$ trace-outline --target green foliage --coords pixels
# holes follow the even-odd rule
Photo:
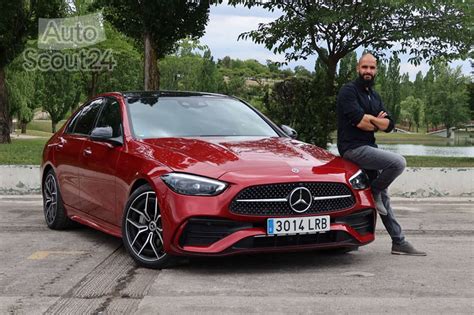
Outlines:
[[[16,56],[22,52],[25,46],[27,39],[37,35],[38,27],[38,18],[61,17],[65,12],[67,5],[65,1],[61,0],[17,0],[13,1],[0,1],[0,98],[0,143],[10,143],[10,122],[8,98],[5,76],[5,67],[16,58]]]
[[[113,24],[118,30],[137,41],[140,46],[145,33],[151,34],[152,44],[156,50],[158,60],[173,52],[176,48],[176,42],[181,39],[187,36],[196,37],[201,37],[204,33],[205,26],[208,21],[209,5],[209,1],[165,0],[145,0],[141,1],[131,0],[97,0],[96,8],[103,8],[105,18]]]
[[[13,1],[1,1],[0,4],[0,68],[3,68],[16,58],[16,56],[22,52],[25,46],[27,39],[37,36],[38,28],[38,18],[56,18],[64,15],[67,6],[65,1],[61,0],[17,0]]]
[[[160,79],[157,60],[161,59],[175,50],[177,41],[188,36],[195,38],[201,37],[204,33],[205,26],[208,20],[209,8],[209,0],[196,1],[178,0],[145,0],[141,1],[131,0],[97,0],[97,8],[103,7],[104,15],[117,29],[136,41],[138,45],[144,47],[144,88],[147,90],[160,88]]]
[[[284,14],[273,22],[259,25],[257,30],[241,34],[240,38],[250,38],[256,42],[261,43],[275,52],[286,53],[287,60],[296,60],[318,52],[321,59],[320,51],[323,43],[327,45],[328,55],[342,57],[360,47],[370,47],[376,51],[391,49],[404,53],[409,53],[413,56],[411,61],[418,63],[423,59],[432,58],[442,55],[451,58],[461,55],[466,56],[474,39],[470,33],[471,9],[468,1],[431,1],[427,0],[413,1],[404,0],[394,1],[339,1],[335,0],[305,1],[288,1],[284,0],[264,1],[230,0],[230,4],[242,3],[249,7],[260,6],[269,10],[280,9]],[[402,45],[395,47],[396,42]]]
[[[11,117],[16,116],[22,127],[22,133],[26,132],[26,124],[32,120],[34,115],[34,111],[39,105],[35,99],[35,81],[36,77],[35,73],[26,72],[21,66],[21,58],[17,57],[14,62],[10,63],[6,70],[6,83],[9,99],[9,113]]]
[[[141,54],[135,46],[132,40],[118,31],[109,23],[105,21],[104,25],[107,39],[102,42],[90,47],[99,49],[103,54],[107,51],[111,52],[110,57],[108,61],[116,64],[109,69],[105,68],[99,71],[88,69],[80,73],[84,91],[88,98],[100,93],[115,91],[123,91],[138,90],[142,89],[143,83],[143,63]]]
[[[188,39],[181,41],[177,52],[173,55],[165,57],[160,63],[162,84],[161,85],[162,89],[173,90],[199,91],[212,92],[217,92],[219,81],[222,81],[222,77],[219,77],[216,64],[213,60],[211,53],[208,47],[200,44],[196,41]]]
[[[391,115],[395,122],[397,122],[400,115],[400,59],[396,56],[390,57],[389,63],[384,82],[382,84],[380,92],[383,101],[387,110]]]
[[[432,117],[436,117],[444,126],[448,131],[447,136],[450,136],[449,128],[457,126],[460,123],[468,121],[470,116],[468,104],[467,84],[468,79],[462,75],[461,68],[452,69],[443,61],[438,61],[433,67],[434,77],[434,81],[430,90],[431,98],[430,96],[431,103],[428,104],[426,111],[431,114]]]
[[[415,91],[413,86],[414,86],[413,82],[410,81],[409,74],[405,73],[401,75],[400,92],[400,99],[402,100],[406,99],[409,95],[414,95]],[[417,95],[420,91],[416,91]]]
[[[63,70],[64,71],[55,71],[41,72],[37,73],[36,88],[37,93],[35,98],[41,105],[43,109],[49,113],[52,121],[52,132],[55,133],[57,123],[64,118],[67,113],[78,104],[81,94],[81,90],[80,79],[77,73],[67,71]]]
[[[408,123],[410,131],[412,125],[416,125],[416,132],[418,132],[420,125],[422,121],[422,116],[424,112],[425,104],[423,100],[410,95],[402,101],[400,105],[401,109],[401,119]]]
[[[348,53],[343,59],[342,57],[339,68],[339,72],[336,80],[338,89],[339,89],[345,84],[357,78],[356,65],[357,67],[357,56],[356,52],[350,52],[352,53]]]
[[[471,120],[474,120],[474,81],[473,83],[472,81],[468,83],[468,88],[467,86],[469,93],[469,100],[470,116]]]
[[[294,69],[294,71],[295,77],[300,78],[305,78],[303,77],[310,78],[312,77],[312,73],[308,70],[302,66],[296,66]]]
[[[316,70],[316,74],[313,79],[301,78],[294,78],[285,80],[275,84],[273,90],[265,97],[263,105],[268,116],[277,123],[289,125],[297,131],[300,140],[326,148],[328,142],[330,142],[330,131],[335,128],[335,116],[333,111],[331,110],[334,99],[330,97],[326,96],[325,85],[324,83],[326,79],[325,71],[322,67]]]

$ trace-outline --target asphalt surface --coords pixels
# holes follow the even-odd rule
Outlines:
[[[332,314],[380,314],[384,313],[401,314],[472,314],[474,307],[474,199],[466,198],[398,199],[393,200],[397,215],[410,241],[418,248],[428,252],[427,258],[390,255],[390,240],[379,219],[377,230],[376,241],[349,254],[333,255],[314,252],[239,256],[224,258],[203,258],[184,261],[177,267],[161,271],[138,268],[124,251],[120,240],[86,227],[80,227],[61,232],[49,230],[44,224],[40,196],[0,196],[0,314],[181,314],[186,313],[225,314],[230,313],[315,314],[319,313]]]

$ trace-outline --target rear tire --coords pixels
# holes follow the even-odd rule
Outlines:
[[[59,185],[55,174],[52,169],[47,172],[44,180],[42,189],[43,201],[43,207],[45,219],[47,225],[50,229],[57,230],[62,230],[67,228],[71,226],[71,220],[67,216],[62,199],[60,192]]]
[[[138,265],[148,268],[159,269],[170,267],[175,259],[164,251],[163,234],[163,229],[161,215],[155,191],[148,185],[143,185],[132,193],[127,202],[124,211],[122,222],[122,237],[125,248]]]

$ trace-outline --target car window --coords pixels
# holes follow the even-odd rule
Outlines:
[[[113,138],[121,137],[122,135],[121,113],[120,108],[118,101],[114,98],[107,98],[106,103],[103,109],[100,114],[99,118],[97,122],[96,127],[111,127],[113,131]]]
[[[77,121],[75,125],[73,133],[78,134],[89,135],[91,132],[96,120],[98,114],[101,107],[103,103],[103,99],[98,99],[93,101],[89,104],[84,107],[81,112],[78,116]]]
[[[74,128],[76,124],[77,120],[80,115],[82,111],[83,110],[79,110],[72,118],[69,122],[68,126],[66,127],[65,132],[66,133],[68,134],[73,133]],[[84,107],[87,106],[86,104]]]
[[[139,138],[186,137],[225,136],[229,137],[236,136],[261,136],[278,137],[277,133],[266,121],[247,105],[237,100],[221,97],[202,96],[182,97],[163,97],[128,98],[128,104],[131,116],[132,127],[135,135]]]

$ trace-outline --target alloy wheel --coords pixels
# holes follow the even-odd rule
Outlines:
[[[48,225],[53,225],[57,214],[57,209],[58,193],[55,176],[52,173],[48,174],[43,187],[44,200],[45,218]]]
[[[163,242],[163,232],[161,214],[159,210],[156,194],[152,191],[147,191],[137,196],[132,202],[126,212],[125,233],[126,240],[133,253],[141,259],[148,262],[155,262],[163,259],[166,255]]]

